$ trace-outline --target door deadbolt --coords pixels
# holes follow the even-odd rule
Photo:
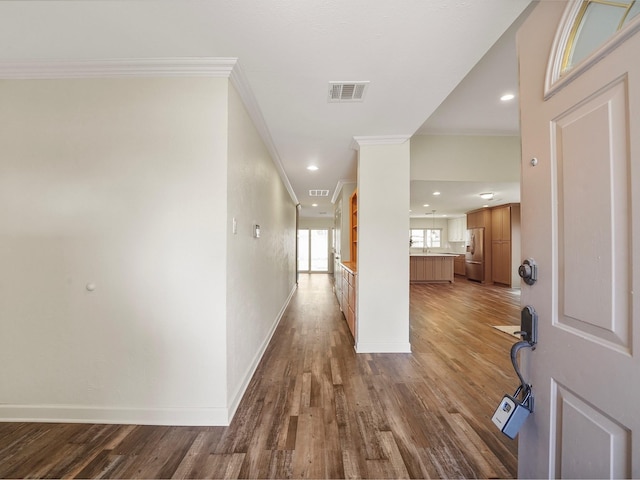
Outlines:
[[[518,269],[518,273],[525,283],[529,285],[533,285],[537,280],[537,266],[536,262],[531,258],[527,258],[529,259],[524,260]]]

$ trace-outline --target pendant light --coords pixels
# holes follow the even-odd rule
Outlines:
[[[435,229],[435,217],[436,209],[432,210],[432,226],[431,235],[430,248],[433,248],[433,241]]]

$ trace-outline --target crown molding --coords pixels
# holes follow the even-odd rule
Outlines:
[[[63,61],[34,61],[6,62],[0,63],[0,79],[53,79],[78,78],[149,77],[229,77],[237,62],[237,58],[188,57],[186,58],[145,58]]]
[[[331,200],[331,204],[335,204],[337,200],[337,198],[342,189],[344,185],[356,183],[356,181],[348,179],[339,179],[337,183],[332,197]]]
[[[358,150],[362,146],[385,145],[396,145],[404,143],[411,138],[411,135],[388,135],[386,136],[354,136],[351,145],[353,149]]]
[[[275,166],[294,204],[300,204],[285,171],[282,161],[260,109],[257,101],[250,87],[242,68],[236,60],[230,75],[230,80],[240,96],[252,120],[273,160]]]
[[[229,78],[239,94],[245,106],[268,150],[283,182],[294,203],[298,204],[298,200],[292,187],[258,104],[236,58],[232,57],[196,57],[174,58],[144,58],[62,61],[28,61],[0,63],[0,79],[7,80],[50,79],[142,77],[206,77]]]

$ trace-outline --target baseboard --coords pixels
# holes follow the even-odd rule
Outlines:
[[[22,405],[0,404],[0,422],[90,423],[105,424],[162,425],[175,426],[227,426],[233,417],[262,357],[294,294],[297,287],[295,283],[290,293],[274,322],[269,332],[248,368],[241,385],[233,396],[230,405],[226,408],[132,408],[72,405]]]
[[[277,316],[268,333],[249,366],[238,389],[231,398],[228,410],[227,426],[231,421],[257,368],[287,308],[297,288],[297,284],[294,284],[290,293],[283,306]]]
[[[224,408],[118,408],[70,405],[0,405],[0,422],[94,423],[101,424],[167,425],[174,426],[220,426],[228,424],[228,409]]]
[[[411,346],[409,342],[392,343],[362,342],[358,342],[355,347],[356,353],[411,353]]]

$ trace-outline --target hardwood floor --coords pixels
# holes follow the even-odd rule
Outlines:
[[[301,275],[299,287],[229,427],[172,427],[28,423],[0,423],[0,478],[485,478],[507,478],[517,476],[517,444],[497,431],[490,419],[504,392],[512,393],[517,382],[509,360],[509,348],[516,339],[494,329],[490,325],[519,324],[519,298],[517,291],[474,283],[458,278],[454,284],[424,284],[411,286],[411,332],[412,354],[354,354],[352,338],[333,294],[329,275]]]

